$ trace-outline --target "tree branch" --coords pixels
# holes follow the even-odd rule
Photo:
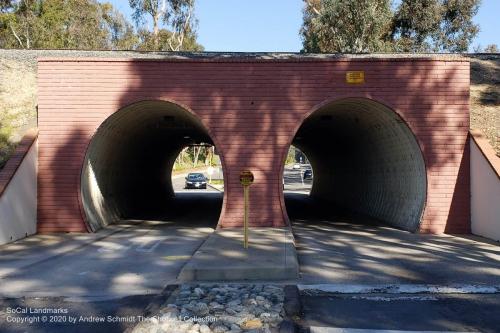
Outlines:
[[[25,48],[23,44],[21,39],[20,38],[16,33],[14,29],[10,23],[9,26],[14,36],[17,40],[21,47],[21,48]]]

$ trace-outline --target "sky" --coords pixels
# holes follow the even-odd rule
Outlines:
[[[251,52],[299,52],[302,45],[299,32],[302,21],[303,0],[197,0],[195,10],[198,21],[198,42],[208,51]],[[480,25],[480,31],[470,48],[480,45],[484,48],[487,44],[496,44],[500,47],[500,25],[498,21],[498,13],[500,13],[500,0],[482,0],[482,4],[474,21]],[[123,13],[130,18],[131,12],[127,0],[106,0],[112,3]]]

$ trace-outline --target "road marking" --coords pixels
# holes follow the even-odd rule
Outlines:
[[[133,244],[131,244],[127,246],[120,246],[122,245],[113,248],[105,247],[101,247],[96,251],[103,253],[107,253],[116,251],[120,251],[124,252],[131,248]]]
[[[164,259],[169,261],[182,260],[187,260],[191,258],[193,256],[189,255],[179,255],[175,256],[165,256],[163,257]]]
[[[162,242],[163,242],[164,239],[160,239],[155,242],[153,242],[153,245],[148,248],[145,247],[149,245],[149,243],[144,244],[136,248],[136,251],[139,252],[143,252],[148,253],[153,252],[158,245]]]
[[[358,300],[379,301],[388,302],[395,301],[438,301],[439,299],[435,296],[397,296],[393,297],[373,296],[363,296],[357,295],[355,296],[351,296],[347,298],[352,299]]]
[[[398,284],[372,285],[350,284],[321,284],[309,285],[299,284],[298,286],[299,290],[308,293],[356,294],[368,294],[372,293],[393,294],[420,294],[424,293],[435,294],[493,294],[500,293],[500,285],[472,285],[466,284],[460,285],[456,284],[447,286],[439,285],[411,284]]]
[[[416,331],[394,330],[384,330],[364,329],[344,328],[324,327],[320,327],[310,326],[310,333],[465,333],[467,332],[447,331]]]

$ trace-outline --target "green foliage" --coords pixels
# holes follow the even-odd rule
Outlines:
[[[193,22],[196,22],[191,16],[192,9],[192,1],[169,0],[172,11],[163,15],[162,21],[165,27],[151,32],[143,28],[136,32],[132,24],[118,11],[109,3],[102,3],[95,0],[0,0],[0,48],[11,48],[104,49],[176,50],[194,50],[198,51],[203,49],[196,41]],[[185,4],[191,4],[188,12]],[[137,0],[130,3],[138,3]]]
[[[304,13],[304,24],[301,31],[304,42],[304,50],[308,52],[374,52],[386,49],[384,37],[387,33],[390,23],[391,14],[390,7],[390,0],[361,0],[357,1],[345,0],[324,0],[313,2],[309,1]]]
[[[303,50],[307,52],[385,52],[389,51],[406,52],[465,52],[478,32],[478,26],[471,20],[478,11],[480,0],[402,0],[396,8],[391,8],[391,0],[361,0],[357,1],[341,0],[305,0],[304,19],[301,31],[303,42]]]
[[[495,44],[491,44],[487,45],[483,52],[486,53],[499,53],[500,51],[497,45]]]
[[[147,50],[168,51],[172,51],[168,41],[172,38],[172,33],[165,29],[160,29],[158,33],[158,45],[155,45],[155,38],[152,32],[141,28],[138,32],[139,43],[137,47],[138,50]],[[196,36],[191,35],[184,38],[183,44],[179,47],[178,51],[203,51],[204,47],[196,42]]]
[[[403,0],[396,12],[393,21],[392,40],[394,43],[396,51],[417,52],[424,52],[428,51],[441,52],[445,51],[450,52],[466,52],[472,40],[477,34],[479,30],[478,26],[473,23],[472,19],[477,12],[479,7],[479,0]]]
[[[203,49],[196,41],[195,27],[196,21],[193,14],[194,8],[194,0],[129,0],[130,7],[133,9],[133,17],[135,22],[139,29],[139,34],[141,41],[140,49],[156,50],[161,51],[199,51]],[[152,31],[144,30],[144,25],[147,21],[146,17],[150,17],[153,25]]]
[[[296,148],[292,146],[291,145],[288,151],[285,163],[287,165],[295,163]]]

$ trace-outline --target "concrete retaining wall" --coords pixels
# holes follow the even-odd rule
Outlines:
[[[472,140],[471,141],[471,221],[472,233],[498,241],[500,241],[500,160],[497,156],[485,137],[479,131],[471,131]]]
[[[38,146],[36,138],[36,131],[32,131],[24,137],[16,152],[7,164],[0,174],[0,183],[2,183],[0,187],[0,245],[20,239],[36,233],[37,229],[37,164]]]

